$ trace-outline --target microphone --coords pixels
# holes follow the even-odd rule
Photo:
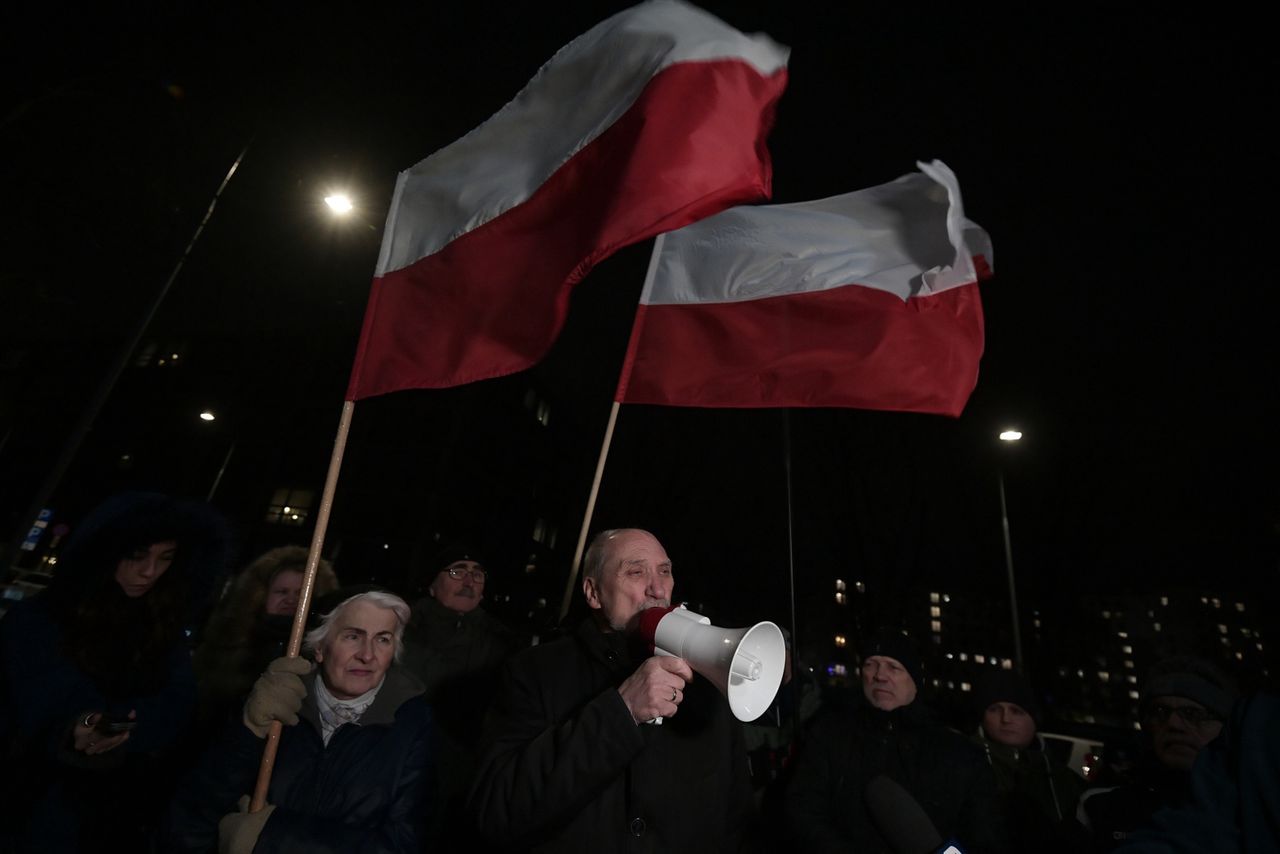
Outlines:
[[[918,801],[904,787],[882,774],[875,777],[867,785],[864,791],[864,799],[874,823],[896,854],[964,854],[954,845],[946,843]]]

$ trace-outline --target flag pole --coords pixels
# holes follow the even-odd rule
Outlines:
[[[789,586],[792,644],[792,665],[793,669],[799,666],[799,636],[796,612],[793,508],[791,442],[790,409],[783,409],[783,420],[784,465],[786,486],[788,555]]]
[[[602,476],[619,410],[631,372],[637,346],[644,322],[644,309],[654,284],[657,265],[662,249],[665,235],[660,233],[655,240],[630,338],[622,367],[593,481],[560,609],[559,619],[562,623],[568,613],[572,600],[573,591],[581,568],[581,562]]]
[[[288,657],[298,657],[306,624],[306,617],[309,610],[316,576],[337,482],[354,410],[354,401],[349,400],[344,402],[330,463],[316,519],[316,523],[308,555],[302,586],[286,653]],[[258,812],[264,807],[282,730],[282,723],[275,719],[270,726],[249,811]]]
[[[615,400],[612,405],[585,512],[574,554],[569,577],[563,595],[559,616],[559,620],[563,621],[567,615],[572,601],[573,590],[579,573],[587,535],[592,517],[620,406],[620,402]]]

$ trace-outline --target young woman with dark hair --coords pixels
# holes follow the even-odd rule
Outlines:
[[[225,564],[227,540],[223,521],[209,507],[148,493],[129,493],[109,499],[86,517],[59,557],[56,574],[46,591],[13,607],[0,622],[0,688],[7,753],[6,786],[13,789],[5,806],[16,818],[0,832],[13,834],[16,850],[69,851],[119,850],[144,844],[170,780],[171,753],[191,719],[196,697],[187,633],[215,589]]]

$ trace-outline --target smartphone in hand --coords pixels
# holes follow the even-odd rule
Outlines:
[[[136,720],[125,717],[119,717],[103,714],[100,718],[95,728],[111,734],[118,734],[131,731],[136,725]]]

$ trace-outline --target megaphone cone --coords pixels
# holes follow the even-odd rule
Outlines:
[[[733,714],[741,721],[753,721],[764,713],[775,697],[780,686],[785,665],[785,644],[781,630],[772,622],[762,622],[748,628],[728,629],[711,625],[709,619],[679,606],[672,608],[655,608],[644,611],[639,619],[641,636],[655,654],[676,656],[687,660],[694,671],[709,679],[728,699]]]

